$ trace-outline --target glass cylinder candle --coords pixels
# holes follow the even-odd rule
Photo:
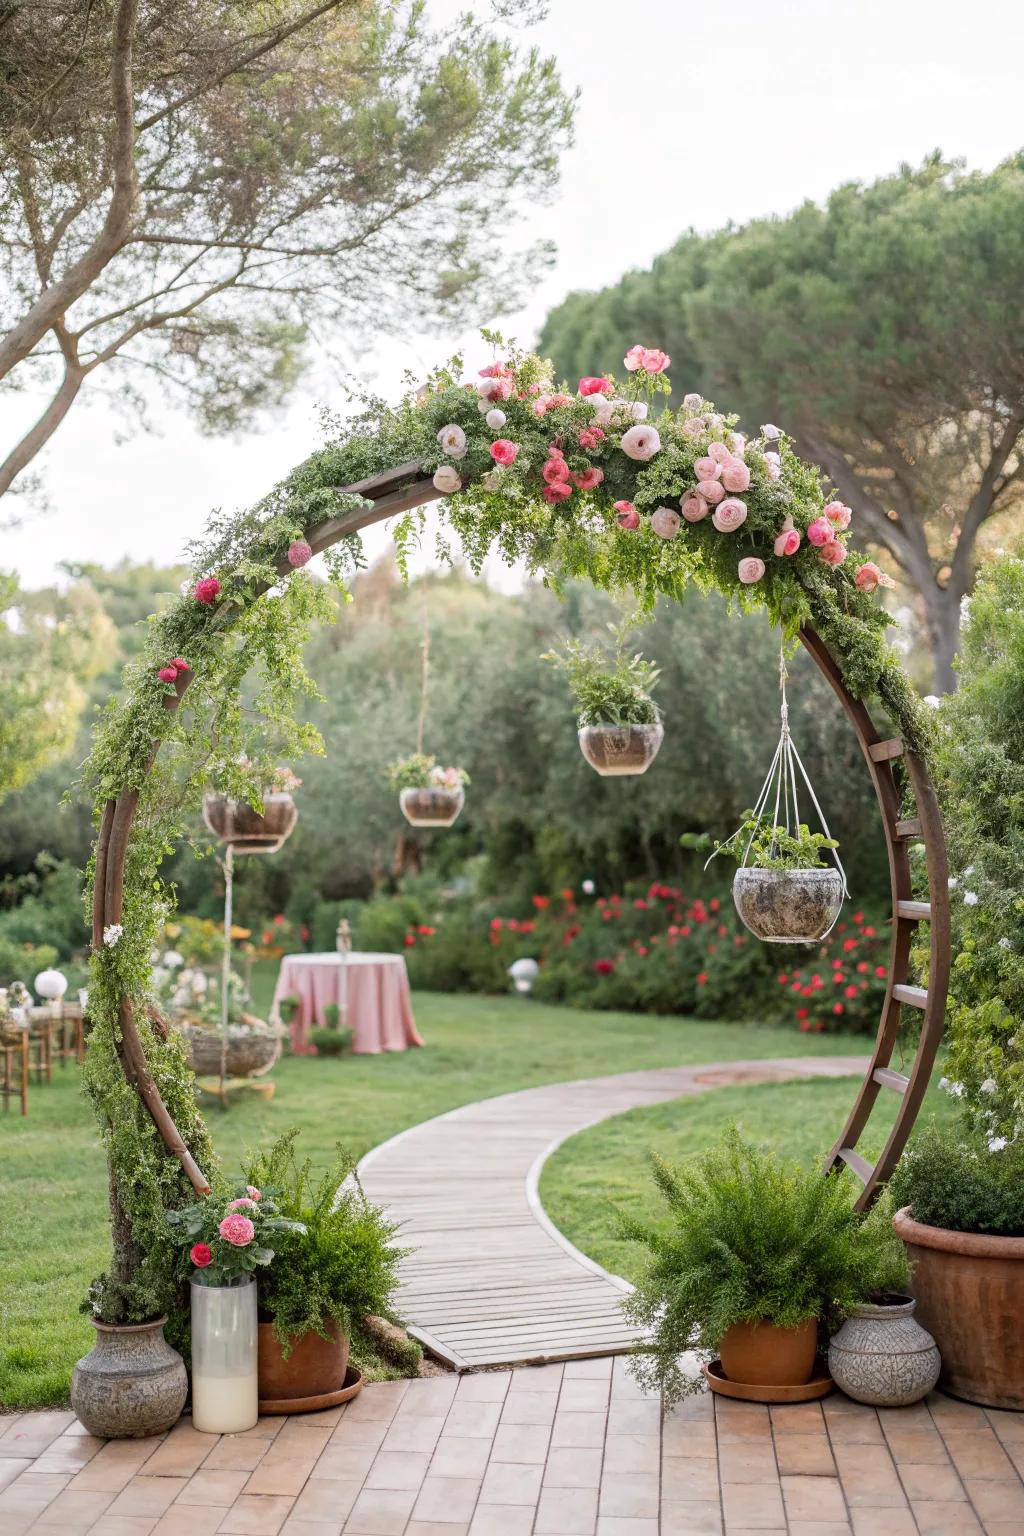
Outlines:
[[[192,1420],[194,1428],[205,1433],[238,1433],[255,1427],[258,1417],[256,1280],[251,1274],[228,1286],[210,1286],[191,1281]]]

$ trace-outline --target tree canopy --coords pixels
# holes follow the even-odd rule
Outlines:
[[[779,422],[859,514],[859,536],[885,548],[919,597],[940,691],[953,686],[961,600],[973,581],[978,535],[990,518],[1020,509],[1024,478],[1024,366],[1016,340],[1024,324],[1024,155],[1013,156],[991,173],[970,173],[936,155],[915,171],[907,167],[871,185],[842,185],[822,207],[808,202],[792,214],[702,236],[689,232],[647,272],[633,272],[599,295],[575,293],[549,315],[540,342],[559,371],[572,372],[642,336],[655,338],[673,355],[673,373],[680,387],[728,397],[748,420]]]
[[[549,191],[571,130],[572,108],[550,60],[511,42],[499,22],[532,13],[532,0],[502,0],[496,28],[466,13],[443,29],[430,26],[422,0],[184,0],[170,8],[149,0],[29,0],[0,14],[0,382],[53,391],[40,419],[0,463],[0,496],[36,457],[94,374],[109,372],[120,404],[144,411],[148,381],[191,409],[205,430],[223,431],[282,401],[317,348],[339,343],[349,352],[368,337],[458,310],[462,317],[510,298],[549,252],[512,250],[504,233],[518,210]]]

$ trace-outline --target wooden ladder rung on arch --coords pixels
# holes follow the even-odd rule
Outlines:
[[[894,1169],[919,1112],[943,1032],[950,966],[950,921],[947,856],[941,814],[925,762],[899,738],[882,738],[863,702],[851,695],[829,650],[813,629],[803,629],[801,639],[836,693],[858,736],[880,807],[888,855],[893,916],[888,981],[871,1061],[847,1120],[824,1165],[827,1173],[846,1166],[862,1184],[857,1204],[862,1210],[871,1204]],[[900,1099],[896,1117],[879,1157],[872,1163],[856,1150],[881,1089],[897,1093]],[[915,1053],[907,1074],[891,1068],[903,1008],[912,1008],[922,1015]],[[908,982],[910,950],[921,924],[928,924],[929,955],[927,988]],[[924,843],[929,900],[914,899],[909,844]],[[901,795],[893,769],[902,763],[916,803],[916,816],[902,816]]]

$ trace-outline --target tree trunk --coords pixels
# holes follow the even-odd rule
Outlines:
[[[79,369],[68,369],[59,388],[40,418],[0,464],[0,497],[7,492],[16,478],[44,447],[63,420],[81,389],[84,375]]]
[[[958,679],[952,664],[959,648],[961,593],[952,584],[944,589],[933,583],[923,590],[928,633],[934,668],[934,693],[941,695],[955,691]]]

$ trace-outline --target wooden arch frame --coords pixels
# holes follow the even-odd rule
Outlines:
[[[888,982],[870,1064],[844,1127],[825,1163],[826,1172],[845,1165],[861,1180],[860,1209],[870,1205],[893,1170],[918,1115],[943,1031],[951,958],[948,868],[941,812],[925,762],[899,739],[882,739],[864,703],[850,693],[834,658],[814,629],[805,626],[799,637],[837,696],[861,745],[880,810],[889,863],[892,905],[892,933]],[[437,491],[416,460],[356,484],[338,488],[339,495],[360,494],[369,505],[319,524],[307,537],[313,553],[321,553],[343,539],[379,522],[437,499]],[[139,795],[133,790],[106,803],[96,843],[92,946],[101,947],[105,927],[122,922],[125,860]],[[153,1080],[128,997],[122,997],[119,1008],[122,1067],[146,1106],[168,1152],[177,1158],[197,1193],[205,1194],[210,1187],[184,1142]],[[882,1088],[901,1096],[896,1119],[878,1160],[872,1165],[855,1148]],[[910,1074],[899,1073],[890,1067],[904,1007],[921,1011],[922,1023]],[[931,924],[928,990],[906,984],[913,932],[922,921]],[[926,853],[929,901],[913,901],[909,849],[914,840],[923,840]],[[914,818],[901,818],[900,793],[892,765],[903,757],[918,811]],[[176,710],[192,676],[184,672],[165,701],[168,710]],[[145,770],[152,768],[160,743],[154,742]],[[281,575],[290,568],[281,561]]]

